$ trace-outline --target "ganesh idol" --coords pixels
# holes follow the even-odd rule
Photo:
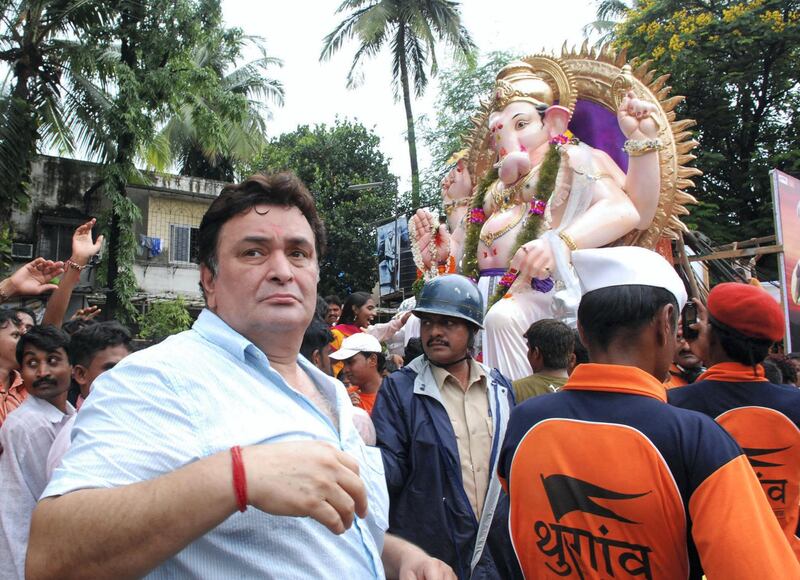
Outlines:
[[[651,228],[657,213],[665,214],[660,152],[675,144],[669,125],[670,119],[656,99],[639,98],[629,69],[601,73],[606,92],[603,99],[579,102],[579,89],[588,71],[559,59],[537,56],[508,64],[498,73],[492,97],[479,115],[469,151],[458,162],[443,183],[443,202],[448,224],[442,224],[429,212],[420,209],[411,220],[417,266],[429,277],[448,265],[477,280],[487,302],[482,348],[484,361],[514,380],[531,374],[524,334],[533,321],[557,317],[574,327],[581,286],[570,264],[571,251],[625,243]],[[583,132],[610,151],[591,146],[577,136]],[[616,105],[612,108],[599,106],[597,100]]]

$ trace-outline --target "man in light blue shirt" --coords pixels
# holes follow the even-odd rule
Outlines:
[[[309,192],[292,174],[273,176],[255,176],[238,185],[227,186],[205,214],[199,230],[200,279],[207,305],[192,329],[131,356],[99,378],[74,427],[73,443],[44,493],[33,518],[27,564],[28,578],[78,577],[227,578],[375,578],[408,576],[428,580],[455,578],[449,568],[403,540],[385,534],[388,504],[380,453],[363,445],[352,423],[352,408],[344,388],[298,355],[304,331],[313,316],[324,232]]]

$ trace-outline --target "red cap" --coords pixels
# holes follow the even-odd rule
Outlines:
[[[785,322],[781,305],[762,288],[747,284],[737,283],[721,283],[713,288],[708,296],[707,305],[709,314],[718,322],[748,337],[770,340],[774,342],[783,339],[785,331]]]

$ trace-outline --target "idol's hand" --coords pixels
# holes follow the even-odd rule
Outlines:
[[[627,139],[634,140],[655,139],[658,135],[659,127],[656,119],[657,109],[655,105],[642,99],[637,98],[633,92],[629,91],[621,102],[617,113],[619,125],[621,130]]]

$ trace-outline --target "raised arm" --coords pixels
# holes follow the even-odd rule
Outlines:
[[[629,154],[629,164],[624,188],[638,211],[639,220],[635,227],[640,230],[647,230],[655,216],[658,206],[660,190],[660,168],[657,148],[649,147],[648,142],[658,138],[659,129],[655,120],[656,108],[653,104],[639,99],[632,93],[628,93],[619,105],[618,116],[619,126],[626,138],[641,147],[640,151]]]
[[[92,229],[96,223],[96,219],[92,219],[78,227],[73,234],[72,243],[72,253],[70,258],[66,263],[66,270],[59,285],[49,300],[43,317],[42,324],[50,324],[60,327],[63,323],[72,293],[79,282],[81,272],[86,266],[91,258],[100,251],[103,241],[103,235],[99,236],[95,242],[92,241]]]

